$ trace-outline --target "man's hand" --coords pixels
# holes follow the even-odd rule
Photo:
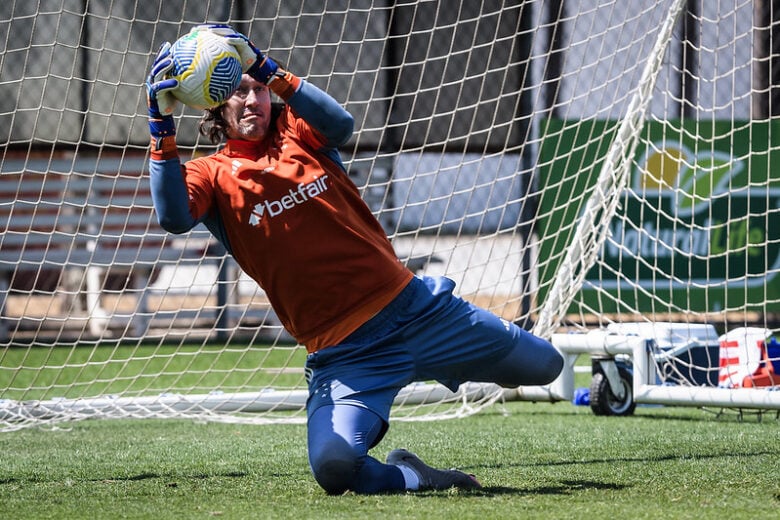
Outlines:
[[[246,36],[236,31],[231,26],[223,24],[211,24],[196,27],[195,30],[207,30],[219,35],[227,39],[228,43],[234,46],[241,58],[243,71],[251,76],[256,80],[268,85],[276,78],[279,68],[277,64],[256,47],[252,43]]]
[[[173,63],[170,52],[171,44],[165,41],[161,46],[145,83],[147,94],[147,98],[150,132],[153,137],[158,138],[175,135],[175,125],[172,114],[178,101],[171,92],[178,87],[178,81],[170,78],[165,78],[166,73],[173,67]]]

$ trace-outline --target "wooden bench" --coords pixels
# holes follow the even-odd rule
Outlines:
[[[209,245],[214,243],[210,233],[202,226],[185,235],[170,235],[160,228],[155,218],[144,158],[96,158],[48,160],[5,159],[0,168],[0,338],[9,331],[2,324],[9,289],[22,277],[38,277],[45,271],[75,270],[81,274],[90,332],[99,336],[104,330],[110,313],[101,303],[107,273],[122,272],[135,283],[132,289],[138,299],[136,310],[130,317],[132,333],[142,337],[148,326],[150,315],[146,303],[151,273],[162,264],[191,263],[222,260],[214,256],[208,257]]]

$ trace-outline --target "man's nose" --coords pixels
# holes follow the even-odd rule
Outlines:
[[[258,96],[253,89],[248,94],[245,101],[245,105],[251,106],[252,105],[256,105],[258,101]]]

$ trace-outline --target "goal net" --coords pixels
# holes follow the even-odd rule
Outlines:
[[[769,165],[778,153],[778,21],[769,1],[595,0],[391,0],[287,1],[171,0],[92,2],[56,0],[0,4],[0,279],[0,430],[95,417],[185,417],[229,421],[303,421],[307,393],[303,370],[305,352],[281,327],[262,290],[244,275],[203,228],[173,237],[156,224],[148,184],[148,140],[144,80],[160,42],[173,41],[200,23],[230,23],[292,71],[328,91],[355,116],[356,134],[341,150],[350,174],[404,262],[417,273],[448,276],[456,281],[460,295],[543,336],[597,329],[635,335],[646,324],[667,323],[669,331],[711,326],[717,339],[688,344],[685,356],[657,340],[648,383],[689,388],[729,386],[718,378],[723,362],[764,390],[779,384],[772,371],[780,362],[772,335],[777,333],[780,298],[780,177]],[[467,383],[454,393],[428,381],[403,389],[393,410],[393,419],[429,419],[468,415],[503,398],[567,398],[548,389],[510,391]],[[196,131],[200,113],[184,108],[176,116],[179,150],[184,160],[215,151]],[[746,329],[764,336],[746,355],[720,356],[720,350],[740,342],[728,333]]]

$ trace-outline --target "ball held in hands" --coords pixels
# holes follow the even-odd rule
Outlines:
[[[228,43],[234,47],[240,56],[243,71],[251,76],[258,81],[268,84],[274,79],[279,68],[275,62],[261,51],[244,35],[238,32],[229,25],[221,24],[200,25],[192,30],[207,31],[225,38]]]
[[[169,92],[184,104],[197,109],[209,109],[221,105],[236,89],[241,81],[242,71],[242,59],[234,46],[225,38],[211,31],[203,31],[197,27],[174,42],[170,49],[172,65],[167,71],[166,78],[177,80],[178,86]]]

